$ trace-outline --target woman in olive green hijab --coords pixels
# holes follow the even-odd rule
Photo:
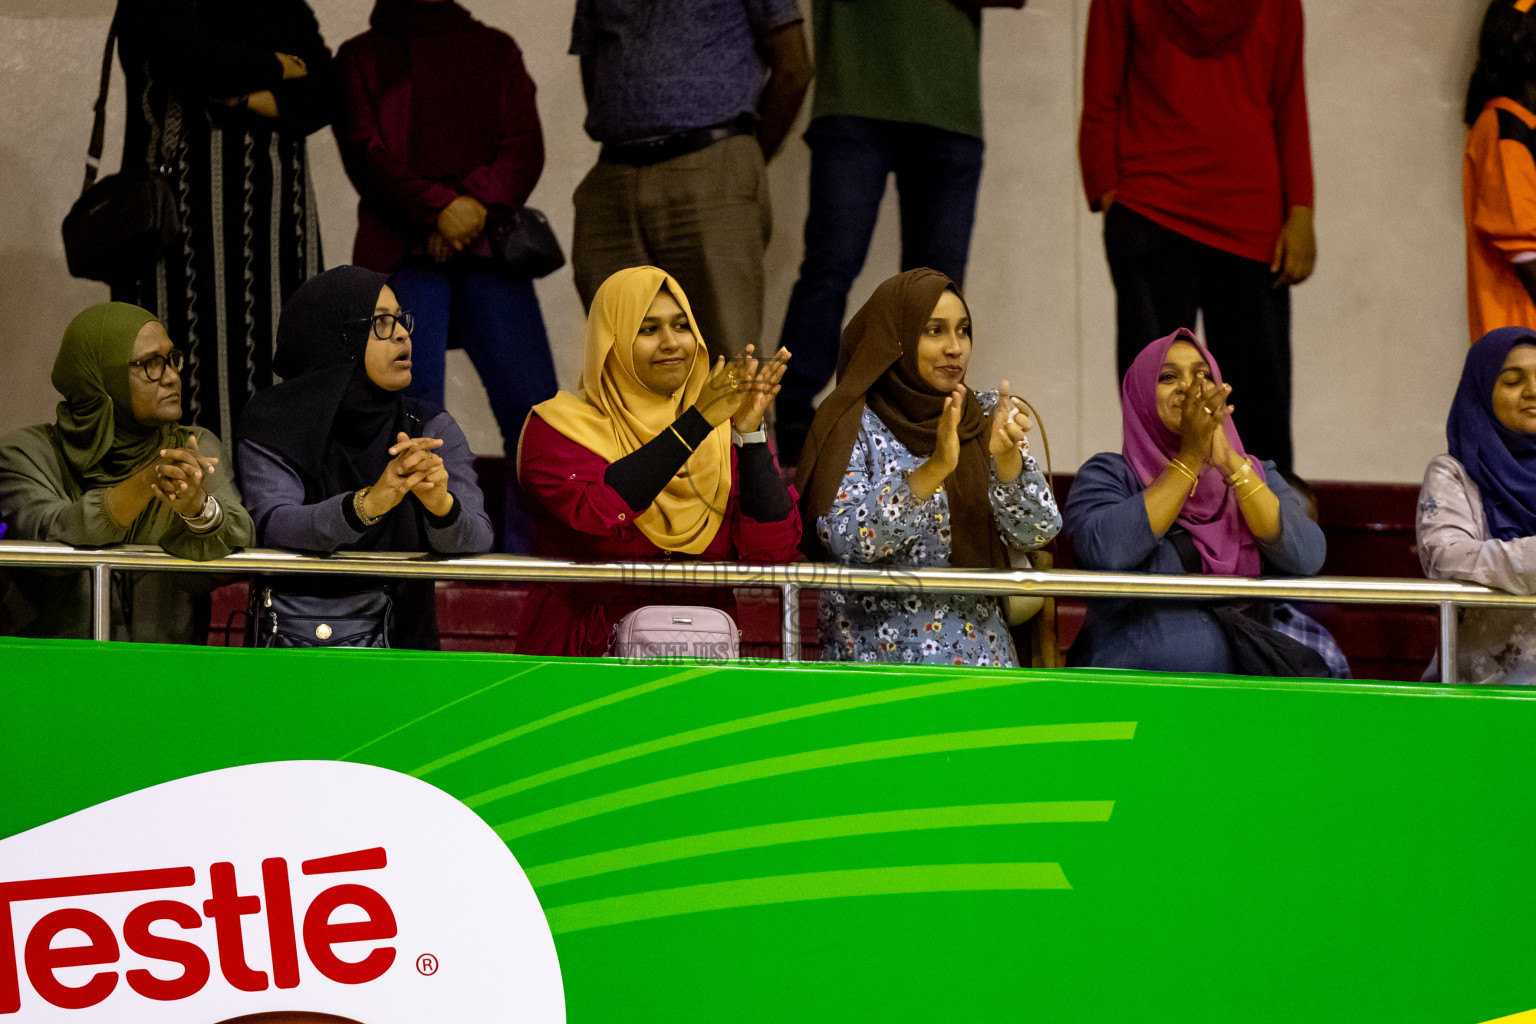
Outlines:
[[[52,383],[62,396],[55,423],[22,429],[0,439],[0,521],[9,525],[9,539],[51,541],[92,548],[121,543],[158,545],[171,554],[198,561],[218,558],[250,542],[254,531],[216,437],[202,428],[180,427],[182,356],[153,315],[137,306],[117,302],[94,305],[77,316],[68,327],[53,368]],[[206,630],[206,609],[200,616],[197,597],[207,593],[209,578],[159,573],[114,575],[113,638],[153,642],[197,642]],[[51,637],[85,636],[89,613],[88,582],[80,572],[26,571],[13,573],[9,588],[0,583],[0,633]]]

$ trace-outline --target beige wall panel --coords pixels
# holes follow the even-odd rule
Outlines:
[[[1476,0],[1310,0],[1307,45],[1321,255],[1316,277],[1295,292],[1298,469],[1315,478],[1417,481],[1426,460],[1444,447],[1443,422],[1465,345],[1464,277],[1459,189],[1461,99],[1482,4]],[[990,387],[1005,375],[1038,406],[1047,421],[1057,468],[1070,469],[1095,452],[1120,446],[1112,300],[1097,216],[1086,212],[1078,184],[1075,143],[1082,46],[1088,0],[1032,0],[1023,12],[987,12],[983,63],[988,149],[967,290],[978,328],[973,383]],[[74,311],[105,296],[105,288],[69,278],[57,227],[77,192],[100,50],[111,5],[104,0],[7,0],[0,12],[0,229],[0,430],[51,418],[55,397],[47,380],[57,340]],[[576,59],[567,56],[570,4],[482,0],[471,5],[481,18],[517,37],[538,86],[549,160],[532,202],[547,213],[563,242],[570,239],[573,190],[596,156],[580,126],[584,115]],[[810,155],[799,137],[803,122],[770,169],[776,221],[768,258],[767,346],[776,343],[800,256]],[[328,132],[310,141],[328,265],[349,259],[356,204]],[[583,318],[567,269],[537,284],[563,386],[573,385],[579,369]],[[479,452],[500,451],[499,433],[467,359],[455,352],[450,365],[448,400]],[[900,245],[893,188],[888,193],[866,267],[849,298],[851,310],[897,267]],[[314,0],[332,47],[366,26],[367,0]],[[116,92],[108,164],[115,167],[122,93]]]

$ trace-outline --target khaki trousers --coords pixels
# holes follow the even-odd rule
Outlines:
[[[764,252],[770,236],[772,218],[762,152],[754,136],[740,134],[693,153],[644,167],[598,161],[574,193],[575,218],[572,260],[574,279],[584,305],[588,310],[600,285],[613,273],[632,266],[652,264],[676,277],[686,293],[700,334],[713,357],[740,355],[747,344],[761,345],[764,299]]]

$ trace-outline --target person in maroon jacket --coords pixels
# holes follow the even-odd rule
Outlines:
[[[360,195],[353,263],[388,274],[402,307],[416,314],[410,396],[443,408],[446,348],[463,346],[480,374],[503,437],[508,463],[503,550],[520,554],[528,550],[528,525],[511,464],[520,430],[532,406],[555,395],[558,386],[543,320],[532,281],[512,274],[494,258],[488,236],[492,223],[521,209],[542,173],[544,150],[533,85],[513,38],[478,22],[454,0],[377,0],[366,32],[344,43],[337,57],[346,103],[335,130],[346,169]]]
[[[1105,246],[1117,293],[1118,371],[1122,378],[1138,352],[1155,339],[1195,324],[1197,312],[1203,316],[1206,338],[1243,401],[1251,449],[1288,472],[1292,469],[1291,419],[1290,287],[1311,275],[1317,251],[1312,226],[1313,186],[1303,64],[1303,18],[1300,0],[1093,0],[1089,14],[1080,141],[1081,169],[1090,209],[1105,212]]]

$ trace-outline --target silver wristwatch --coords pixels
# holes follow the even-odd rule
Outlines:
[[[217,525],[221,517],[222,508],[212,494],[206,494],[204,503],[196,516],[182,516],[187,528],[194,532],[208,532]]]
[[[749,444],[766,443],[767,439],[766,430],[761,427],[755,431],[744,434],[739,433],[732,427],[731,432],[731,441],[735,446],[740,447]]]

